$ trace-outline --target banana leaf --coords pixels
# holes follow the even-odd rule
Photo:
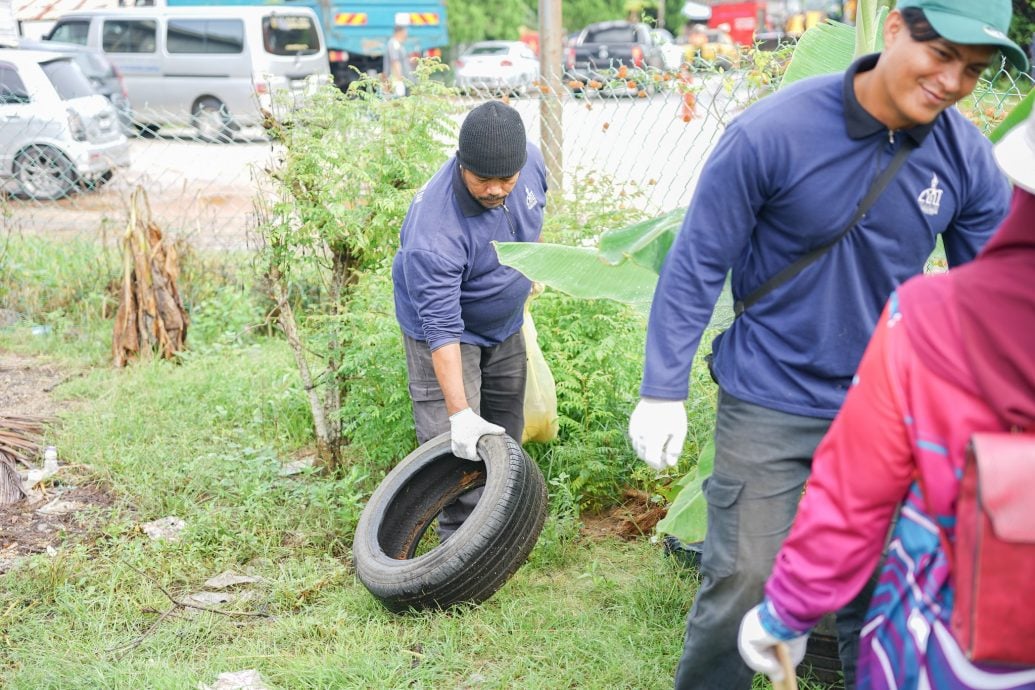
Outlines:
[[[883,47],[883,26],[888,13],[888,7],[877,0],[865,0],[860,3],[857,13],[858,23],[854,26],[832,21],[818,24],[807,31],[800,38],[781,82],[781,88],[801,79],[822,74],[834,73],[845,70],[854,58],[864,54],[881,51]]]
[[[857,20],[855,36],[855,57],[865,54],[883,50],[883,30],[884,22],[891,6],[895,5],[894,0],[859,0],[856,16]]]
[[[849,66],[855,54],[855,27],[833,21],[818,24],[807,30],[800,38],[781,82],[781,88],[808,77],[842,71]]]
[[[696,471],[688,473],[675,484],[681,489],[676,493],[666,515],[656,526],[658,532],[672,535],[686,543],[698,542],[704,540],[707,522],[707,506],[702,489],[704,480],[713,472],[715,450],[713,442],[709,442],[699,456]]]
[[[681,226],[686,212],[686,208],[678,208],[664,215],[620,228],[607,231],[600,236],[599,249],[601,257],[610,264],[616,265],[628,258],[640,265],[659,273],[663,262]]]
[[[494,242],[500,262],[516,269],[532,280],[542,283],[574,297],[586,299],[608,299],[627,304],[644,314],[648,312],[658,277],[658,272],[632,261],[608,263],[595,248],[577,247],[545,243],[506,243]]]

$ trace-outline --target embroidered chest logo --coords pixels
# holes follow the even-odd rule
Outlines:
[[[939,211],[942,195],[944,190],[939,189],[939,181],[936,174],[932,176],[930,187],[922,191],[917,199],[920,208],[923,213],[927,215],[937,215]]]
[[[538,199],[532,190],[530,190],[526,185],[525,189],[526,193],[526,198],[525,200],[527,209],[530,210],[534,208],[538,202]]]

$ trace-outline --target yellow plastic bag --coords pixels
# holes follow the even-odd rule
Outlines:
[[[524,426],[521,443],[529,441],[544,442],[555,440],[558,433],[558,417],[556,391],[554,379],[537,341],[537,333],[526,301],[524,309],[524,321],[521,329],[526,348],[527,367],[526,388],[524,402]]]

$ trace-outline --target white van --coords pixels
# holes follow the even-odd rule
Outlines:
[[[299,98],[316,80],[329,78],[328,56],[319,21],[311,9],[298,7],[240,6],[216,7],[127,8],[71,12],[60,17],[46,39],[100,48],[120,70],[139,126],[150,128],[189,121],[204,139],[229,138],[235,129],[261,123],[260,107],[267,108],[283,99],[281,92]]]

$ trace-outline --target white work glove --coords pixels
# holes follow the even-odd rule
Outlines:
[[[681,454],[687,433],[687,418],[683,401],[642,398],[630,417],[629,428],[629,437],[636,455],[655,470],[660,471],[676,465]]]
[[[450,416],[451,449],[453,454],[460,458],[474,461],[478,461],[477,444],[482,435],[502,435],[506,430],[502,427],[488,422],[470,408],[466,408]]]
[[[784,679],[784,671],[776,653],[776,645],[781,643],[787,646],[792,667],[797,667],[805,656],[808,634],[795,636],[793,631],[785,630],[786,636],[781,637],[778,632],[768,630],[762,618],[775,618],[776,614],[770,609],[763,613],[762,608],[768,604],[763,603],[750,610],[742,619],[738,637],[738,648],[745,663],[754,671],[764,673],[776,684]]]

